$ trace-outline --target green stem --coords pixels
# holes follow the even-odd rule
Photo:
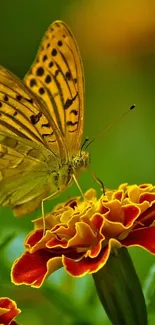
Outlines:
[[[100,270],[96,273],[93,274],[93,276],[98,294],[101,302],[107,314],[113,325],[147,325],[147,313],[146,306],[139,279],[134,268],[132,261],[127,249],[123,247],[112,252],[105,266]]]

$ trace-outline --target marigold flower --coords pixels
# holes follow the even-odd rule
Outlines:
[[[59,205],[50,213],[45,217],[46,227],[46,232],[43,236],[43,227],[42,218],[34,220],[35,228],[27,237],[25,241],[25,251],[23,255],[14,262],[12,269],[12,280],[16,285],[23,284],[30,285],[34,287],[40,287],[48,276],[53,272],[63,266],[72,276],[82,276],[86,274],[96,272],[104,266],[108,259],[112,248],[119,248],[123,246],[139,246],[155,254],[155,186],[148,184],[127,186],[127,184],[121,184],[117,190],[106,190],[106,194],[97,199],[95,190],[91,189],[85,193],[86,200],[76,198]]]
[[[3,325],[17,325],[17,322],[13,319],[21,312],[20,309],[18,309],[16,304],[15,301],[11,300],[11,299],[6,297],[2,297],[1,299],[0,297],[0,324]]]

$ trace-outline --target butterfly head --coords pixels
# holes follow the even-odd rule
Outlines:
[[[89,164],[89,153],[84,151],[80,151],[79,155],[78,155],[74,157],[73,158],[72,163],[73,171],[74,169],[75,173],[79,173],[77,172],[80,171],[83,169],[87,168],[87,167]]]

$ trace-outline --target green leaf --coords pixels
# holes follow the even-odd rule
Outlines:
[[[155,300],[155,265],[153,265],[150,269],[147,276],[143,287],[143,291],[145,298],[147,307],[149,312],[154,312]]]
[[[93,276],[100,300],[107,314],[113,325],[147,325],[147,313],[146,306],[140,283],[138,277],[136,273],[130,256],[127,249],[124,246],[123,248],[114,250],[111,254],[105,266],[100,270],[96,273],[93,274]]]

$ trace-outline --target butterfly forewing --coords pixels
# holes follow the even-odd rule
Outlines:
[[[58,21],[50,25],[42,41],[34,63],[25,78],[25,82],[31,89],[34,92],[39,96],[46,107],[49,116],[52,116],[61,134],[65,139],[65,143],[67,147],[68,156],[76,155],[80,149],[83,130],[84,114],[84,91],[83,70],[80,56],[78,48],[73,36],[67,26],[62,21]]]
[[[66,155],[65,146],[52,118],[53,117],[48,118],[46,111],[43,105],[35,95],[31,91],[28,87],[13,74],[4,68],[0,66],[0,131],[4,131],[10,134],[16,135],[20,137],[28,139],[38,143],[42,144],[56,154],[62,155],[64,158]]]

